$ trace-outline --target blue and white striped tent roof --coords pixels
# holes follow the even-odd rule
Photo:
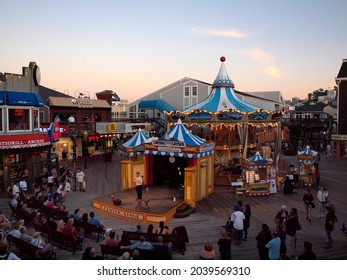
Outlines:
[[[224,110],[228,110],[232,109],[247,113],[256,110],[260,109],[260,108],[242,100],[237,97],[234,90],[234,85],[227,73],[224,65],[225,57],[221,57],[221,61],[222,63],[218,74],[212,86],[212,90],[206,99],[201,102],[194,105],[190,107],[183,111],[184,113],[188,113],[196,109],[203,110],[214,113]]]
[[[188,130],[182,123],[180,119],[178,119],[177,123],[171,129],[167,134],[171,139],[174,139],[185,143],[186,145],[191,146],[199,146],[203,144],[206,140],[195,135]]]
[[[268,160],[262,156],[261,156],[259,152],[256,152],[255,155],[245,160],[249,163],[253,163],[259,165],[268,163]]]
[[[126,148],[133,148],[139,146],[145,142],[148,138],[140,128],[133,137],[125,143],[122,145]]]
[[[318,153],[319,152],[317,152],[313,150],[308,146],[307,145],[304,151],[298,151],[297,155],[300,162],[305,161],[307,161],[314,160]]]
[[[261,156],[259,152],[255,152],[257,153],[253,156],[247,159],[244,165],[251,169],[256,168],[268,168],[273,165],[273,160],[270,158],[265,158],[262,156]]]

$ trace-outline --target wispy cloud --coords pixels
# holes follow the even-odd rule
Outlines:
[[[267,53],[259,49],[254,49],[252,50],[244,52],[255,61],[262,67],[262,71],[268,75],[273,76],[271,77],[279,78],[283,76],[283,74],[281,70],[276,66],[274,61],[275,61],[274,57]]]
[[[239,31],[235,29],[212,29],[197,27],[193,27],[191,30],[192,33],[200,34],[205,35],[216,36],[220,37],[237,38],[244,38],[249,36],[247,33]]]

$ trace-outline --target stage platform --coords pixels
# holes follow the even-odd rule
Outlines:
[[[148,189],[144,186],[141,207],[136,199],[137,197],[135,188],[124,191],[113,193],[115,199],[121,199],[121,205],[114,205],[111,194],[106,195],[94,198],[93,201],[93,207],[97,210],[112,216],[124,219],[152,224],[156,224],[162,221],[166,222],[173,218],[177,208],[185,203],[182,196],[179,192],[179,189],[175,189],[161,186],[149,186]]]

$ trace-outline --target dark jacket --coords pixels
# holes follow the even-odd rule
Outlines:
[[[287,235],[294,236],[296,235],[297,228],[298,222],[299,224],[298,217],[299,216],[289,216],[285,223],[285,231]]]

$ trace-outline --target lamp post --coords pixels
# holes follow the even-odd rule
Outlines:
[[[86,131],[84,131],[83,136],[83,145],[84,161],[84,169],[87,169],[88,168],[87,165],[88,148],[87,146],[88,136],[88,132]]]

